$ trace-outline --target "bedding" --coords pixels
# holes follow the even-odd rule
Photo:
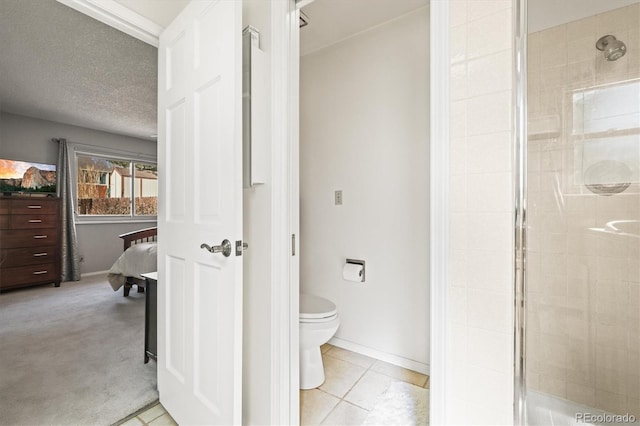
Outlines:
[[[145,279],[140,275],[144,273],[155,272],[157,269],[157,242],[145,242],[132,245],[124,251],[111,268],[108,274],[108,280],[114,291],[119,289],[125,284],[127,277],[131,277]]]

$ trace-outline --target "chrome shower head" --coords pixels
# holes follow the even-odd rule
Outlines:
[[[604,57],[609,61],[615,61],[623,57],[626,53],[626,45],[621,41],[616,39],[616,37],[612,35],[605,35],[598,40],[596,44],[596,48],[604,53]]]

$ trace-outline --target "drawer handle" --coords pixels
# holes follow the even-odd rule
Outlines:
[[[36,235],[32,238],[37,239],[46,239],[47,237],[47,235]]]
[[[43,207],[40,205],[28,205],[27,207],[30,209],[40,209]]]
[[[33,275],[40,275],[45,274],[49,271],[43,270],[45,271],[37,271],[33,272]]]
[[[44,253],[35,253],[34,252],[33,257],[41,257],[46,256],[49,254],[46,252],[42,252]]]
[[[43,221],[39,219],[32,219],[27,222],[32,223],[40,223]]]

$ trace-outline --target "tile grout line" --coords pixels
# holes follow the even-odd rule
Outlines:
[[[163,407],[159,401],[154,405],[148,408],[147,410],[143,411],[134,418],[138,419],[142,424],[142,426],[148,426],[154,421],[163,416],[163,415],[168,413],[164,407],[164,405]],[[157,406],[160,405],[163,411],[161,414],[148,421],[148,422],[141,418],[141,416]]]
[[[348,400],[344,399],[355,387],[369,371],[373,371],[373,372],[395,380],[425,389],[430,380],[430,375],[426,375],[400,366],[400,368],[426,376],[425,383],[421,386],[410,382],[373,369],[374,365],[379,362],[386,362],[369,357],[373,361],[363,372],[350,388],[340,397],[324,390],[319,388],[314,388],[325,394],[339,399],[337,403],[322,419],[318,425],[322,425],[331,415],[342,402],[349,404],[362,410],[368,413],[372,411]],[[328,356],[332,358],[349,364],[353,366],[364,368],[363,366],[347,360],[331,355],[330,352],[337,347],[333,346],[320,354],[323,356]],[[387,391],[388,387],[387,388],[383,393]]]
[[[338,402],[320,422],[320,426],[326,421],[335,410],[341,402],[344,402],[352,405],[364,410],[368,413],[371,411],[365,408],[358,405],[345,400],[344,398],[348,395],[351,390],[355,387],[371,368],[375,363],[375,359],[368,368],[366,368],[361,375],[347,391],[343,395]],[[350,364],[356,366],[363,367],[359,365],[352,362],[335,357],[329,354],[334,347],[332,347],[323,354],[342,361]],[[327,392],[324,392],[330,395],[335,396]],[[322,391],[319,387],[318,389]]]
[[[141,422],[144,426],[148,426],[148,423],[143,420],[140,416],[145,413],[149,411],[158,405],[161,405],[157,398],[155,401],[148,404],[137,411],[122,419],[114,424],[119,426],[131,420],[136,419]],[[161,406],[165,413],[166,411],[163,406]],[[160,416],[153,419],[154,420]]]

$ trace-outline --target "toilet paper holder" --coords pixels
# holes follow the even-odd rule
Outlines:
[[[350,259],[347,258],[346,261],[347,264],[355,264],[360,265],[362,266],[361,277],[361,282],[365,282],[365,271],[366,269],[365,264],[366,262],[364,260]]]

